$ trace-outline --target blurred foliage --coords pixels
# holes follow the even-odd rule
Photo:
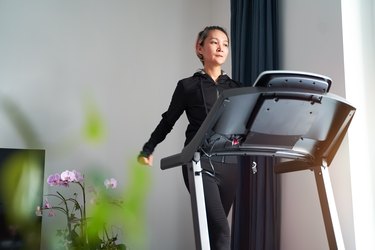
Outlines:
[[[115,225],[119,224],[119,227],[111,227],[109,234],[122,239],[124,243],[129,242],[133,245],[132,249],[146,249],[145,244],[147,243],[146,228],[145,207],[146,197],[150,187],[150,174],[149,169],[139,165],[135,159],[124,168],[126,168],[128,184],[120,194],[122,202],[121,206],[104,202],[97,206],[93,207],[88,215],[93,229],[101,227],[103,222]],[[40,228],[40,217],[36,217],[34,213],[36,206],[41,204],[42,197],[37,197],[41,192],[43,185],[43,173],[39,173],[44,167],[37,166],[33,159],[23,156],[19,156],[12,159],[6,166],[1,168],[0,179],[2,192],[11,205],[6,209],[8,212],[7,216],[9,220],[18,220],[25,224],[24,228],[28,228],[24,233],[27,238],[32,238],[40,240],[40,235],[34,235],[39,231],[31,228]],[[25,112],[14,102],[9,98],[1,96],[0,100],[2,109],[24,143],[26,148],[52,148],[53,145],[45,145]],[[82,143],[101,143],[105,140],[106,134],[106,129],[105,122],[92,98],[84,98],[84,118],[82,126]],[[108,176],[107,167],[103,166],[98,170],[94,170],[88,166],[87,174],[95,182],[102,178],[104,171]],[[74,140],[76,145],[71,145],[73,149],[77,145],[81,142]],[[52,242],[52,249],[56,242]],[[41,202],[36,205],[35,202]],[[42,130],[46,128],[38,128]],[[50,168],[46,165],[46,169]],[[121,228],[125,228],[123,232]]]
[[[32,123],[25,112],[14,101],[7,97],[2,95],[0,99],[0,106],[20,137],[23,141],[26,148],[41,148],[45,147],[45,146],[37,132]],[[104,141],[106,134],[106,129],[105,122],[99,111],[99,109],[91,97],[83,98],[84,116],[82,127],[81,134],[85,142],[92,143],[99,143]]]
[[[97,106],[95,104],[91,99],[92,98],[86,98],[85,105],[84,104],[85,110],[85,117],[83,127],[83,137],[89,142],[99,143],[103,141],[105,137],[105,127],[103,118],[101,116]]]
[[[95,217],[87,217],[86,210],[91,206],[104,203],[119,206],[123,205],[122,201],[115,196],[109,195],[111,191],[117,187],[117,180],[113,178],[107,179],[100,184],[86,188],[87,179],[79,172],[75,170],[66,170],[61,173],[50,175],[47,179],[47,183],[52,187],[59,187],[60,189],[54,193],[47,194],[46,196],[53,199],[57,202],[51,202],[46,199],[43,207],[37,208],[37,214],[41,216],[47,211],[49,217],[54,217],[58,211],[66,216],[66,226],[57,230],[57,235],[58,240],[53,243],[55,249],[62,249],[99,250],[119,250],[126,249],[126,245],[122,243],[118,243],[118,232],[111,232],[108,221],[100,219],[100,223],[95,223]],[[86,198],[89,193],[93,195],[90,203],[88,204]],[[61,189],[72,191],[66,195],[61,194]],[[80,191],[75,192],[74,185],[78,185]],[[105,190],[101,187],[106,187]]]
[[[119,197],[118,202],[113,203],[113,196],[104,196],[107,202],[102,202],[92,207],[88,214],[89,218],[89,225],[91,225],[93,229],[101,228],[103,224],[110,225],[114,225],[124,229],[123,235],[126,246],[127,242],[131,242],[131,245],[135,245],[137,249],[146,249],[145,245],[147,242],[145,238],[147,234],[146,229],[146,220],[145,216],[146,212],[146,200],[150,187],[151,178],[149,169],[145,168],[144,166],[140,166],[138,162],[134,160],[127,165],[128,175],[128,182],[121,193],[115,196]],[[100,181],[102,175],[103,177],[103,170],[88,171],[89,177],[93,181],[95,186],[100,186],[100,183],[95,183]]]
[[[41,192],[40,192],[43,185],[41,177],[43,176],[42,169],[43,164],[40,160],[40,156],[36,155],[31,152],[26,152],[22,153],[18,152],[11,155],[0,170],[0,175],[2,179],[1,183],[1,191],[3,196],[7,201],[9,215],[12,220],[18,220],[23,221],[30,218],[34,211],[36,206],[41,199],[39,196]]]
[[[11,99],[1,95],[0,102],[1,100],[1,106],[12,124],[25,144],[27,148],[40,148],[42,145],[38,135],[35,130],[33,126],[29,120],[26,114],[20,109],[18,105],[11,100]]]
[[[22,244],[23,247],[27,246],[28,249],[35,249],[40,243],[40,235],[41,231],[40,227],[41,219],[34,216],[35,207],[39,205],[42,201],[41,197],[43,184],[42,182],[43,174],[43,160],[44,155],[43,151],[32,151],[34,150],[24,151],[8,150],[7,155],[0,167],[0,201],[3,206],[2,211],[5,215],[6,225],[8,225],[7,232],[14,232],[6,236],[8,240],[11,240],[11,244]]]

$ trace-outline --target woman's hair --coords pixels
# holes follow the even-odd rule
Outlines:
[[[229,37],[225,29],[219,26],[208,26],[203,29],[203,30],[199,32],[197,37],[195,46],[196,54],[200,61],[204,64],[203,57],[198,51],[198,46],[203,46],[204,44],[205,39],[207,38],[210,31],[214,30],[218,30],[224,33],[226,36],[229,43]]]

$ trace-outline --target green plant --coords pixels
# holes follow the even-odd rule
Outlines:
[[[126,249],[125,245],[117,243],[118,238],[113,229],[110,234],[105,222],[99,217],[100,224],[96,223],[97,218],[87,216],[87,200],[85,183],[83,175],[77,171],[72,171],[66,170],[61,173],[57,173],[49,176],[47,180],[48,185],[52,187],[59,187],[68,188],[72,185],[78,185],[81,196],[75,191],[72,196],[68,197],[61,192],[56,190],[56,194],[46,194],[47,197],[53,198],[57,201],[57,205],[52,205],[46,197],[43,207],[37,207],[37,215],[42,215],[44,211],[48,211],[48,216],[55,216],[57,211],[64,214],[66,218],[66,227],[57,231],[57,235],[60,239],[61,247],[63,249],[97,250],[102,249]],[[95,188],[90,188],[89,191],[92,195],[91,201],[91,205],[96,206],[104,201],[113,206],[122,207],[122,201],[109,196],[100,191],[99,193]],[[113,178],[104,180],[103,186],[107,189],[115,189],[117,186],[117,181]]]

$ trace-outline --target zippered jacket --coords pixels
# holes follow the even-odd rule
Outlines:
[[[185,133],[186,139],[184,145],[186,146],[193,138],[222,91],[231,88],[240,87],[240,84],[232,79],[224,73],[220,75],[216,83],[213,79],[202,70],[192,76],[179,81],[174,92],[167,111],[162,114],[162,119],[152,133],[149,140],[144,145],[140,155],[146,157],[152,154],[159,143],[162,142],[171,131],[176,122],[185,111],[189,123]]]

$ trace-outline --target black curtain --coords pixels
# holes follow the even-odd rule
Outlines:
[[[278,180],[276,175],[273,170],[273,167],[276,162],[273,158],[260,156],[256,157],[249,156],[240,159],[241,176],[240,183],[233,209],[232,232],[232,250],[267,250],[279,249]],[[231,0],[231,33],[232,55],[232,78],[248,86],[252,84],[260,73],[266,70],[278,69],[278,7],[277,0]],[[254,162],[257,165],[255,173],[252,168]]]

